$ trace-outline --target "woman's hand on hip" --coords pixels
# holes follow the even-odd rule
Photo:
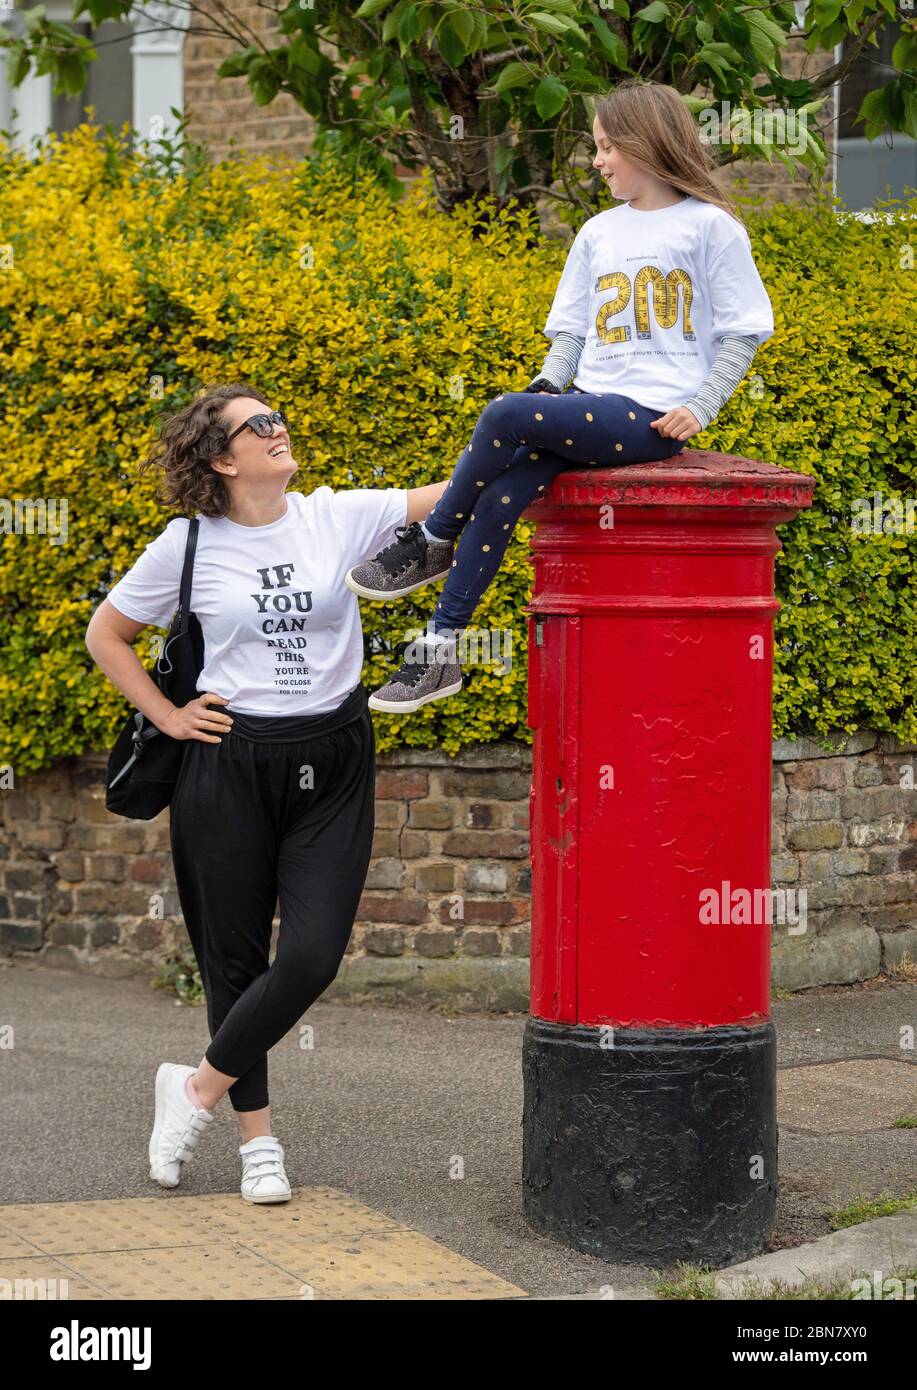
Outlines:
[[[676,438],[681,442],[702,431],[702,425],[686,407],[680,407],[669,411],[655,420],[649,422],[652,428],[657,428],[660,435]]]
[[[227,704],[229,699],[208,691],[183,706],[174,706],[160,726],[161,730],[176,740],[196,739],[204,742],[220,743],[221,739],[215,735],[230,731],[233,722],[231,716],[220,711],[207,709],[208,703]]]

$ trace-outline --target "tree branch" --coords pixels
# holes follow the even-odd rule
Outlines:
[[[850,47],[839,61],[819,74],[812,82],[813,90],[819,92],[842,80],[846,75],[865,46],[870,36],[888,18],[884,12],[878,12],[871,16],[858,35],[850,43]]]
[[[575,206],[582,206],[581,201],[566,194],[562,194],[551,188],[543,185],[535,184],[529,184],[520,189],[513,189],[512,191],[517,197],[522,194],[531,192],[544,194],[553,198],[570,203]]]
[[[517,58],[516,50],[512,48],[498,53],[488,53],[479,55],[482,63],[486,67],[492,66],[497,63],[501,63]]]
[[[254,47],[259,47],[265,55],[270,50],[255,30],[238,17],[230,15],[226,6],[222,0],[210,0],[219,17],[224,17],[227,23],[236,22],[249,34]],[[211,22],[219,25],[219,19],[210,14],[193,0],[189,0],[189,8],[194,12],[198,12]],[[234,31],[231,27],[223,29],[224,35],[242,46],[246,46],[243,33]]]

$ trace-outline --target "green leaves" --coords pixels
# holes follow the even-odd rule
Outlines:
[[[85,88],[88,79],[89,63],[97,57],[95,48],[90,40],[66,25],[48,21],[45,17],[45,7],[41,4],[24,13],[27,23],[27,35],[7,40],[5,46],[9,48],[8,72],[14,85],[25,79],[34,64],[35,75],[52,75],[53,89],[56,94],[77,95]]]
[[[26,45],[15,40],[10,46],[10,50],[8,62],[8,72],[11,85],[18,86],[28,75],[32,65],[29,53]]]
[[[725,80],[729,72],[735,70],[742,62],[741,55],[729,44],[722,42],[714,42],[702,46],[698,51],[697,56],[698,60],[713,71],[721,80]]]
[[[917,33],[912,30],[902,34],[894,46],[892,52],[892,62],[895,67],[902,70],[908,70],[917,68]]]
[[[542,11],[536,11],[527,16],[528,21],[537,29],[556,36],[566,33],[566,26],[559,17]]]
[[[784,30],[764,12],[759,10],[745,10],[744,17],[750,32],[750,43],[753,54],[764,69],[770,71],[777,68],[781,47],[785,46],[787,40]]]
[[[88,14],[93,24],[98,26],[105,20],[121,20],[126,19],[133,5],[133,0],[81,0],[73,6],[73,19],[78,19],[84,14]]]
[[[391,2],[391,0],[363,0],[363,2],[355,12],[355,18],[361,18],[365,19],[372,18],[386,8]]]
[[[77,95],[83,90],[86,84],[88,72],[88,62],[86,56],[76,51],[61,54],[56,66],[56,79],[54,85],[54,92],[69,95]]]
[[[250,89],[257,105],[264,106],[269,105],[280,89],[280,76],[276,66],[268,56],[259,54],[248,63],[247,74]]]
[[[895,79],[886,86],[868,93],[861,105],[857,118],[865,121],[865,137],[871,140],[882,134],[887,127],[903,130],[913,138],[917,138],[917,99],[912,84],[905,85],[900,79]]]
[[[605,56],[610,60],[615,67],[624,70],[629,70],[628,54],[626,46],[621,38],[609,28],[608,24],[599,15],[590,15],[590,22]]]
[[[470,51],[474,41],[476,27],[474,15],[468,10],[456,10],[450,15],[449,24],[462,44],[466,52]]]
[[[294,40],[289,49],[289,60],[290,66],[302,69],[306,74],[313,76],[318,73],[321,65],[321,60],[313,37],[300,32]]]
[[[494,84],[494,90],[500,94],[521,87],[530,85],[534,80],[535,74],[533,68],[526,64],[518,61],[511,61],[502,68]]]
[[[670,14],[670,10],[666,0],[652,0],[652,3],[637,11],[633,18],[649,23],[662,23]]]
[[[385,101],[386,106],[391,107],[397,117],[401,116],[411,108],[411,96],[410,89],[405,84],[390,90]]]
[[[816,25],[820,27],[827,27],[835,22],[843,9],[844,0],[815,0],[812,9]]]
[[[554,75],[548,75],[542,79],[535,91],[534,100],[537,112],[545,120],[549,119],[558,113],[566,102],[568,97],[568,90],[562,81]]]
[[[218,77],[239,77],[247,74],[250,63],[260,55],[261,50],[254,45],[250,45],[238,53],[230,55],[221,62],[217,71]]]
[[[450,20],[443,24],[439,30],[437,40],[440,53],[447,63],[454,69],[458,69],[464,61],[467,55],[463,41]]]
[[[480,9],[469,9],[460,5],[436,6],[427,4],[421,6],[417,13],[422,16],[421,33],[423,43],[434,44],[449,65],[457,69],[471,55],[481,50],[487,42],[490,27],[487,13]]]
[[[408,7],[406,0],[400,0],[386,17],[383,23],[382,32],[382,39],[384,43],[390,42],[397,32],[405,11]]]
[[[509,145],[497,147],[494,154],[494,162],[496,171],[500,176],[509,169],[517,152],[513,146]]]
[[[554,36],[563,36],[573,32],[580,37],[585,38],[585,33],[575,20],[566,15],[552,15],[542,10],[533,12],[527,15],[526,19],[538,30]]]
[[[417,6],[413,4],[409,4],[402,13],[397,27],[398,37],[405,46],[418,38],[421,30]]]

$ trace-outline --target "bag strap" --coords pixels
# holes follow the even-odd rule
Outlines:
[[[190,599],[194,562],[199,526],[199,517],[193,517],[189,522],[180,588],[179,609],[180,632],[183,634],[187,632],[190,610]]]

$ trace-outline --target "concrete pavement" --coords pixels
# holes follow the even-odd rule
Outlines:
[[[166,1220],[164,1203],[194,1199],[184,1210],[197,1231],[220,1229],[243,1283],[278,1262],[252,1244],[266,1233],[251,1224],[266,1216],[278,1242],[306,1229],[350,1245],[352,1270],[346,1279],[330,1247],[308,1267],[288,1256],[287,1279],[272,1276],[253,1297],[303,1298],[302,1284],[331,1289],[313,1274],[322,1268],[354,1297],[412,1297],[410,1279],[433,1281],[441,1297],[503,1298],[650,1297],[658,1272],[642,1266],[607,1264],[532,1232],[523,1219],[521,1203],[522,1015],[461,1015],[319,1001],[301,1022],[315,1029],[312,1037],[295,1029],[270,1053],[273,1128],[283,1143],[297,1207],[252,1208],[239,1197],[238,1129],[226,1099],[174,1192],[150,1183],[146,1156],[156,1067],[162,1059],[197,1064],[208,1039],[204,1009],[184,1006],[137,978],[107,979],[50,970],[17,960],[0,963],[0,1024],[13,1025],[13,1047],[0,1051],[3,1081],[0,1103],[0,1276],[11,1277],[11,1262],[50,1248],[48,1204],[96,1203],[98,1222],[137,1221],[132,1248],[158,1251],[123,1270],[124,1288],[142,1288],[144,1259],[150,1272],[148,1297],[202,1297],[168,1275],[176,1222],[150,1236]],[[907,1029],[917,1023],[917,983],[818,990],[775,1003],[780,1073],[780,1201],[772,1248],[789,1250],[831,1232],[824,1209],[860,1198],[917,1191],[917,1130],[892,1127],[897,1114],[917,1114],[917,1071]],[[93,1259],[92,1213],[74,1206],[70,1214],[83,1236],[57,1236],[57,1260],[95,1279],[96,1297],[105,1297],[104,1269]],[[832,1086],[847,1099],[838,1128],[838,1108],[818,1101]],[[383,1291],[397,1266],[400,1292]]]

